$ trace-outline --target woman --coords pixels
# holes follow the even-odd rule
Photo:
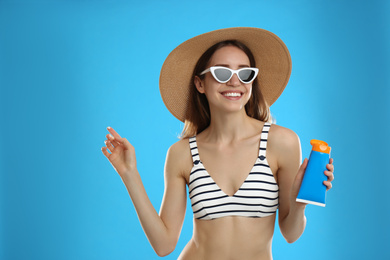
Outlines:
[[[306,222],[305,211],[306,204],[295,202],[307,162],[306,158],[300,167],[301,150],[298,136],[290,130],[270,123],[269,106],[280,96],[288,81],[291,70],[291,60],[287,48],[277,36],[265,30],[254,28],[229,28],[202,34],[181,44],[167,57],[162,69],[160,79],[160,89],[164,102],[171,113],[185,124],[181,140],[171,146],[168,151],[165,168],[165,191],[159,215],[154,209],[147,196],[137,169],[134,149],[128,141],[110,128],[103,152],[124,181],[139,217],[142,226],[153,248],[160,257],[173,252],[179,237],[186,209],[186,185],[188,189],[194,215],[194,231],[193,236],[178,259],[272,259],[272,240],[277,209],[279,209],[279,224],[282,234],[289,243],[296,241],[304,231]],[[324,183],[330,190],[333,177],[333,163],[331,159],[324,174],[329,178]]]

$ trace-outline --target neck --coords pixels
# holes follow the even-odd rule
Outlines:
[[[236,113],[212,114],[210,124],[207,130],[206,137],[210,142],[216,141],[217,142],[233,142],[241,139],[247,137],[247,132],[250,127],[248,127],[251,123],[252,119],[247,115],[244,109]]]

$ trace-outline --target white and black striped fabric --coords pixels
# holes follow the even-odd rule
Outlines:
[[[215,182],[206,170],[200,159],[195,136],[189,139],[190,146],[194,165],[191,171],[189,179],[189,195],[191,202],[194,215],[196,219],[208,220],[230,216],[259,217],[266,217],[275,213],[278,207],[279,189],[278,185],[268,164],[266,157],[266,153],[268,134],[271,124],[265,123],[262,131],[259,150],[259,155],[250,173],[238,191],[232,196],[225,194]]]

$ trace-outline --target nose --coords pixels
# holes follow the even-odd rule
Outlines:
[[[237,74],[235,72],[232,77],[227,83],[227,85],[234,86],[232,87],[238,86],[242,83],[241,82],[239,79]]]

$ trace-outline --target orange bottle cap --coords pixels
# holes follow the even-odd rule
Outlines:
[[[326,142],[320,140],[316,140],[314,139],[310,141],[310,143],[312,146],[312,150],[315,151],[323,153],[327,153],[330,154],[331,148]]]

